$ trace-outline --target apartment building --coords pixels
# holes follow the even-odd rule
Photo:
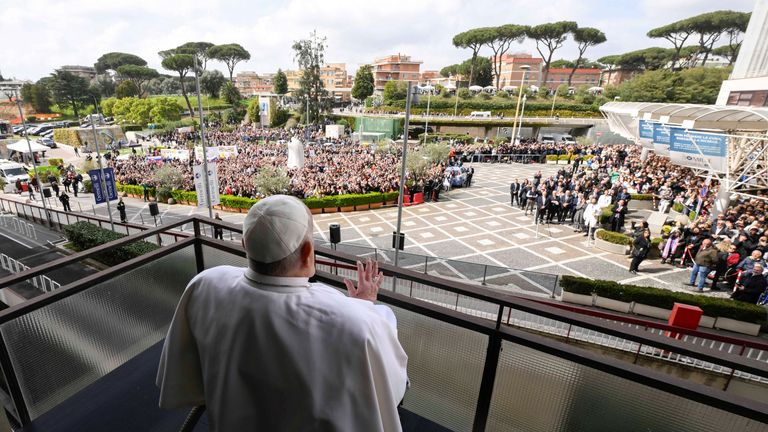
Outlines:
[[[255,72],[247,71],[237,73],[235,80],[235,85],[243,96],[248,97],[261,93],[273,93],[273,79],[275,74],[258,74]]]
[[[602,70],[598,68],[577,68],[575,71],[571,80],[570,86],[577,87],[584,85],[591,87],[595,87],[600,85]],[[553,90],[562,84],[568,84],[568,79],[572,71],[572,68],[550,68],[546,83],[545,84],[547,88]]]
[[[98,75],[96,69],[91,66],[69,65],[64,65],[57,70],[69,72],[73,74],[90,80],[94,79]]]
[[[417,83],[421,80],[420,67],[423,62],[418,60],[413,60],[410,56],[399,54],[382,57],[375,59],[372,65],[374,80],[374,87],[375,91],[379,92],[383,91],[385,84],[389,81],[411,81]]]
[[[524,70],[522,67],[526,66],[530,67],[526,77],[526,84],[540,86],[541,82],[543,66],[543,59],[535,57],[528,53],[515,53],[511,54],[505,54],[501,56],[501,63],[499,87],[512,86],[516,87],[520,85]],[[494,71],[494,84],[496,79]],[[496,58],[491,58],[492,63]]]

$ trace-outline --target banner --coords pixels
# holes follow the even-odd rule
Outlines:
[[[206,147],[206,155],[208,160],[225,159],[223,158],[235,157],[238,155],[237,146],[233,145],[227,146]],[[202,160],[203,151],[201,146],[196,146],[195,150],[196,160]]]
[[[697,169],[702,169],[717,172],[727,172],[727,141],[726,136],[722,134],[690,130],[679,127],[670,127],[670,142],[669,149],[671,161],[679,165]]]
[[[669,156],[670,132],[670,127],[664,124],[660,123],[653,123],[653,136],[652,134],[653,148],[655,153],[662,156]]]
[[[170,159],[185,160],[189,160],[190,154],[189,150],[183,149],[161,149],[160,152],[162,159]]]
[[[207,198],[205,191],[204,169],[204,165],[195,165],[193,168],[194,182],[198,203],[198,207],[208,207]],[[208,178],[209,192],[211,200],[211,205],[219,205],[220,201],[219,184],[217,174],[217,167],[216,163],[208,163]]]
[[[98,169],[88,171],[88,173],[91,179],[95,203],[98,204],[105,203],[107,200],[104,195],[101,182],[101,171]],[[113,168],[104,168],[104,178],[106,185],[107,196],[110,201],[118,199],[117,194]]]
[[[654,150],[653,140],[654,126],[654,122],[646,120],[638,120],[638,142],[645,148],[652,150]]]

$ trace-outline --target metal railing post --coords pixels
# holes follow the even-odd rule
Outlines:
[[[501,347],[501,338],[497,332],[489,336],[489,340],[478,398],[472,430],[474,432],[483,432],[486,428],[495,379]]]
[[[484,269],[483,276],[482,285],[486,285],[486,281],[487,271],[488,266],[486,265],[484,265]]]
[[[424,274],[427,274],[428,270],[428,266],[429,256],[427,255],[425,255],[425,259]]]
[[[197,270],[198,274],[199,273],[205,270],[204,262],[204,258],[203,254],[202,245],[199,238],[200,236],[200,224],[198,220],[193,220],[193,227],[195,239],[194,248],[195,258]]]
[[[11,398],[11,403],[15,412],[15,417],[19,424],[23,427],[29,424],[31,421],[27,407],[21,391],[21,388],[14,370],[12,362],[2,333],[0,333],[0,364]]]
[[[559,283],[559,275],[555,275],[555,282],[552,290],[551,297],[551,298],[555,298],[555,292]]]

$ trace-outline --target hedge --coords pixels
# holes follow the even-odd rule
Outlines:
[[[599,223],[601,224],[605,224],[609,223],[612,216],[613,214],[611,206],[604,208],[601,213],[599,219]]]
[[[623,285],[613,281],[596,280],[566,275],[560,277],[560,285],[563,290],[576,294],[582,294],[589,295],[594,293],[602,297],[628,302],[634,302],[671,310],[676,302],[700,307],[706,315],[713,317],[722,317],[751,323],[762,324],[766,322],[766,310],[759,306],[734,300],[711,297],[650,287],[631,285]]]
[[[48,181],[47,176],[52,175],[58,179],[60,176],[60,172],[57,166],[38,166],[37,169],[38,174],[40,175],[44,183]],[[29,177],[34,177],[34,169],[27,172],[31,176]]]
[[[85,250],[125,237],[125,235],[107,229],[101,228],[89,222],[82,221],[64,227],[64,233],[72,244],[79,250]],[[158,248],[157,245],[144,241],[138,241],[127,245],[114,248],[97,254],[93,258],[107,265],[116,265],[154,250]]]
[[[596,234],[598,238],[607,242],[615,244],[624,245],[633,245],[633,239],[629,236],[621,233],[605,230],[599,230]]]
[[[495,111],[515,111],[517,104],[516,97],[511,99],[499,101],[488,101],[475,99],[465,100],[459,100],[457,108],[460,110],[464,109],[478,111],[490,111],[495,115]],[[586,112],[599,114],[599,109],[595,105],[589,104],[559,103],[554,103],[554,110],[562,117],[564,111],[571,112]],[[430,111],[434,110],[436,112],[442,109],[446,109],[452,112],[456,106],[456,101],[453,97],[449,99],[430,98]],[[552,103],[546,102],[528,102],[525,107],[526,114],[538,111],[543,111],[547,113],[547,118],[553,107]],[[405,109],[405,100],[389,101],[388,106],[403,110]],[[426,98],[422,98],[420,103],[412,105],[412,109],[422,109],[426,110],[427,104]]]
[[[559,158],[558,155],[547,155],[546,158],[547,161],[558,161]]]
[[[654,195],[652,194],[630,194],[630,196],[632,200],[645,201],[650,201],[654,199]]]
[[[81,143],[79,135],[77,129],[71,128],[60,128],[58,129],[54,129],[53,140],[58,143],[69,145],[75,147],[80,147]]]
[[[675,202],[672,206],[672,209],[677,212],[680,213],[682,213],[683,212],[685,207],[684,206],[683,204],[679,202]]]
[[[564,154],[558,156],[558,160],[563,161],[570,161],[572,156],[571,154]]]
[[[64,161],[62,158],[49,158],[48,161],[49,166],[57,167],[61,165],[63,165]]]

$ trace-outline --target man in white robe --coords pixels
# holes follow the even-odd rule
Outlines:
[[[249,268],[222,266],[203,271],[192,280],[182,296],[167,335],[159,366],[157,385],[161,388],[160,405],[166,409],[206,404],[212,431],[401,431],[397,407],[405,394],[407,357],[397,338],[395,315],[387,306],[374,304],[383,276],[375,262],[358,263],[358,286],[346,280],[349,297],[329,286],[307,281],[314,273],[314,249],[312,239],[312,217],[305,205],[293,197],[275,196],[261,200],[251,208],[243,226],[243,242],[249,262]]]

